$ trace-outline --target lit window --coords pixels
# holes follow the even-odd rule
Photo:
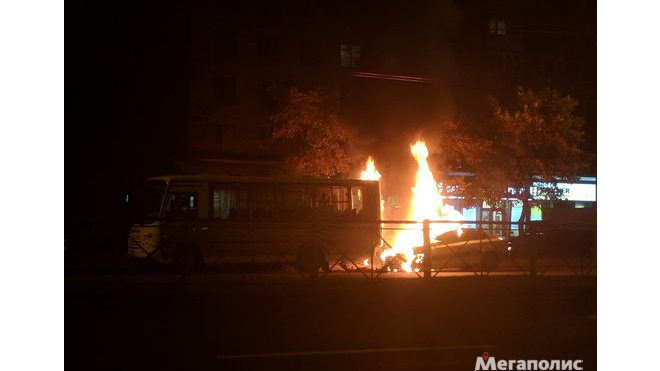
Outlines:
[[[477,209],[476,207],[472,207],[470,208],[463,208],[462,211],[462,217],[464,221],[476,221],[477,219]],[[463,227],[467,228],[471,228],[473,229],[477,227],[477,225],[475,224],[464,224]]]
[[[512,204],[511,209],[511,216],[510,220],[513,222],[518,222],[522,214],[522,202],[518,201],[514,201]],[[512,223],[511,226],[512,230],[517,230],[518,228],[518,224],[516,223]]]

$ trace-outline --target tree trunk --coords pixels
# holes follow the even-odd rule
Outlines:
[[[530,228],[529,223],[531,220],[531,214],[529,187],[525,187],[526,191],[522,194],[523,209],[518,222],[519,224],[519,235],[524,243],[526,248],[529,252],[529,271],[531,277],[535,277],[537,272],[536,271],[537,256],[536,251],[537,246],[535,240],[531,240],[525,237],[524,237]],[[535,237],[529,236],[533,239]]]
[[[521,214],[518,221],[519,226],[518,227],[519,231],[521,232],[524,230],[529,228],[528,223],[531,218],[531,210],[529,198],[529,191],[525,191],[522,195],[522,199],[523,207]],[[527,228],[524,227],[527,225]]]

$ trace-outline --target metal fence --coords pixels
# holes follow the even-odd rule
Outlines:
[[[377,226],[380,231],[379,241],[375,241],[370,252],[345,250],[328,257],[327,265],[318,268],[318,278],[342,272],[358,274],[369,279],[401,276],[427,278],[457,275],[483,276],[488,275],[517,275],[524,276],[569,275],[579,276],[596,274],[596,225],[554,224],[543,222],[531,222],[520,225],[515,222],[471,221],[433,221],[383,220],[371,222],[371,226]],[[195,228],[187,221],[178,221],[179,228],[173,233],[179,233],[184,242],[176,253],[183,257],[172,271],[184,275],[200,272],[265,273],[281,272],[296,273],[299,261],[300,241],[275,241],[260,240],[260,233],[247,233],[244,240],[232,242],[238,250],[244,251],[250,259],[248,264],[233,264],[228,259],[218,259],[197,269],[191,269],[191,263],[199,252],[191,248]],[[323,241],[328,234],[332,234],[335,223],[318,224],[319,246],[324,253],[328,247]],[[269,259],[248,252],[261,243],[273,245]],[[153,260],[159,249],[150,251],[133,239],[131,243],[144,251],[146,260]],[[254,229],[265,227],[255,224]]]
[[[429,278],[438,276],[459,274],[480,275],[502,274],[532,276],[555,275],[595,275],[597,266],[596,225],[554,224],[539,222],[532,222],[521,224],[514,222],[476,221],[426,221],[421,223],[406,221],[382,221],[383,238],[386,248],[398,243],[398,239],[402,231],[421,234],[423,243],[413,250],[423,259],[412,267],[416,276]],[[397,256],[384,262],[380,269],[376,269],[377,276],[387,272],[395,272],[402,263],[402,257]],[[440,230],[447,232],[439,235],[433,233],[437,225],[447,225]],[[454,228],[460,226],[460,233]]]

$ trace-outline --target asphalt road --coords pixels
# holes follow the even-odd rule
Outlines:
[[[243,370],[474,370],[476,358],[486,351],[498,359],[584,359],[584,370],[596,369],[596,277],[442,277],[426,282],[420,279],[389,279],[367,280],[355,275],[348,278],[325,279],[313,282],[295,276],[271,278],[259,276],[179,284],[166,280],[124,280],[113,278],[65,277],[65,364],[67,369],[158,370],[168,369]]]

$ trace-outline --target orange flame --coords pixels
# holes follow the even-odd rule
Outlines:
[[[364,170],[361,172],[360,177],[361,180],[380,180],[381,176],[381,175],[376,168],[375,165],[374,159],[370,155],[367,160],[366,166]]]
[[[373,156],[369,156],[366,163],[365,168],[360,175],[360,180],[375,180],[377,181],[381,179],[381,175],[376,168],[375,163],[372,157]],[[380,207],[380,215],[383,220],[384,206],[384,201],[381,194]]]
[[[462,220],[462,215],[452,207],[445,206],[442,195],[438,191],[438,187],[427,161],[429,153],[425,143],[418,140],[410,149],[417,162],[418,167],[415,179],[415,184],[412,189],[412,197],[406,219],[420,222],[426,219],[433,221],[442,220]],[[423,237],[420,224],[419,226],[398,231],[393,240],[392,249],[384,250],[381,255],[381,260],[398,255],[406,260],[400,265],[404,271],[412,271],[411,265],[414,259],[413,247],[423,246]],[[463,232],[459,223],[432,223],[430,227],[430,236],[432,240],[437,236],[451,230],[457,230],[459,235]]]
[[[365,165],[365,169],[361,171],[360,176],[360,180],[375,180],[377,181],[381,179],[381,175],[376,168],[374,160],[372,156],[369,156]],[[384,207],[384,201],[381,194],[380,205],[380,213],[381,219],[383,219]],[[370,259],[368,258],[363,261],[363,265],[368,266],[370,263]],[[380,240],[379,244],[383,242]]]

